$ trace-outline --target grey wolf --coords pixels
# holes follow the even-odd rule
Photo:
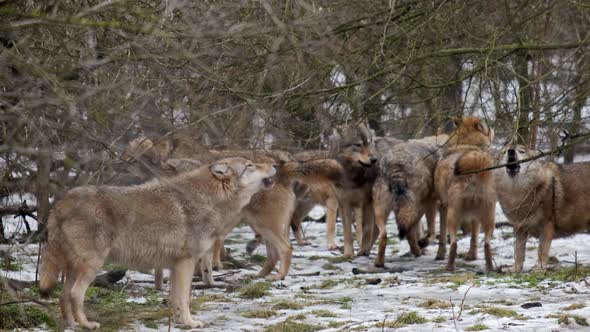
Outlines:
[[[338,202],[338,208],[343,222],[344,250],[343,255],[351,258],[354,254],[352,231],[352,225],[356,217],[357,235],[360,231],[360,248],[357,254],[360,256],[369,254],[376,237],[372,196],[372,187],[378,175],[377,157],[373,140],[373,134],[366,122],[335,127],[329,139],[329,155],[337,161],[343,169],[343,176],[335,184],[335,191]]]
[[[495,186],[492,171],[479,171],[493,165],[493,159],[487,150],[493,138],[493,131],[482,121],[476,117],[464,117],[455,121],[456,129],[450,136],[443,157],[438,163],[435,170],[434,184],[437,196],[441,204],[439,248],[436,259],[440,260],[444,259],[446,248],[446,238],[447,228],[450,238],[450,251],[446,270],[453,271],[455,268],[455,261],[457,254],[457,227],[461,225],[463,221],[472,221],[472,234],[470,248],[466,260],[477,260],[477,248],[480,225],[484,230],[484,249],[487,272],[493,269],[490,243],[494,228],[495,204]]]
[[[587,229],[590,224],[590,219],[584,212],[590,210],[590,188],[589,184],[590,174],[590,162],[584,162],[565,165],[561,165],[551,161],[535,160],[519,163],[523,160],[537,156],[540,152],[517,145],[506,148],[501,155],[500,163],[508,163],[506,167],[495,170],[495,175],[498,200],[509,221],[514,226],[515,240],[514,249],[515,255],[514,272],[521,272],[525,257],[525,246],[529,236],[538,237],[540,241],[536,269],[545,270],[547,266],[551,243],[553,238],[569,236]]]
[[[407,236],[411,252],[415,256],[420,256],[424,247],[434,238],[434,227],[437,205],[437,199],[434,188],[434,175],[437,162],[442,156],[442,145],[448,141],[448,135],[438,135],[404,142],[400,140],[384,139],[376,139],[376,148],[380,156],[379,168],[381,174],[373,188],[373,196],[375,212],[375,222],[379,231],[379,245],[375,265],[383,268],[387,237],[386,227],[387,217],[392,209],[395,214],[400,238],[402,239]],[[420,221],[423,215],[426,215],[428,226],[428,237],[419,241],[420,231]]]
[[[49,217],[47,247],[42,256],[40,288],[46,294],[56,285],[59,273],[63,271],[65,278],[64,288],[60,298],[61,311],[67,325],[72,326],[76,322],[83,328],[94,329],[100,327],[100,323],[88,321],[83,309],[85,292],[106,260],[140,268],[171,268],[171,285],[169,305],[177,322],[194,328],[204,326],[201,322],[192,319],[189,307],[192,276],[197,261],[211,255],[212,246],[216,238],[226,229],[235,226],[238,214],[255,193],[273,184],[271,178],[277,171],[269,164],[255,164],[245,158],[228,158],[176,176],[129,187],[91,186],[75,188],[56,204]]]

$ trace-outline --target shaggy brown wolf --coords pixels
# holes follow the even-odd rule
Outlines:
[[[410,247],[411,253],[416,256],[420,256],[424,247],[434,238],[434,227],[437,204],[437,200],[434,188],[434,174],[437,162],[442,157],[442,147],[448,140],[448,135],[439,135],[404,142],[399,140],[395,141],[391,139],[376,139],[376,148],[380,155],[380,176],[373,188],[373,196],[375,212],[375,221],[379,231],[379,246],[375,263],[376,267],[383,267],[387,239],[386,224],[389,213],[393,209],[395,214],[400,238],[407,237]],[[429,236],[419,242],[420,228],[420,221],[423,215],[427,217]]]
[[[293,181],[297,180],[306,184],[312,183],[331,182],[341,177],[343,169],[336,161],[328,159],[323,160],[313,160],[306,162],[289,162],[282,164],[278,167],[276,184],[271,190],[258,193],[244,209],[242,214],[248,223],[263,238],[267,252],[267,259],[262,269],[259,273],[259,277],[264,277],[271,273],[275,266],[280,261],[279,273],[273,279],[284,279],[289,271],[292,250],[289,240],[289,226],[296,202],[296,198],[293,189]]]
[[[308,191],[298,198],[294,213],[291,220],[291,226],[296,238],[298,238],[297,234],[301,232],[301,223],[303,219],[315,205],[321,205],[326,207],[326,220],[327,242],[328,250],[336,250],[338,247],[335,241],[336,227],[336,222],[338,207],[338,201],[336,195],[334,184],[322,182],[323,183],[312,183],[308,185]],[[319,151],[307,151],[295,154],[294,158],[300,161],[306,161],[328,157],[328,151]]]
[[[64,271],[65,285],[59,302],[66,325],[72,326],[76,320],[81,327],[92,329],[100,327],[100,323],[88,321],[83,308],[85,292],[106,260],[141,268],[171,268],[171,285],[169,306],[177,321],[191,327],[202,327],[203,323],[192,319],[189,307],[192,276],[197,260],[211,255],[214,240],[226,229],[235,226],[238,214],[256,192],[273,184],[271,178],[276,172],[273,166],[266,164],[254,164],[245,158],[229,158],[171,178],[166,178],[131,187],[90,186],[73,189],[55,205],[48,222],[48,244],[42,257],[40,288],[45,294],[55,287],[60,271]]]
[[[445,155],[437,164],[435,172],[435,189],[441,205],[439,248],[436,259],[440,260],[444,259],[446,248],[446,238],[447,226],[450,237],[450,250],[447,269],[452,272],[455,268],[455,261],[457,254],[457,245],[456,241],[457,227],[461,225],[461,221],[471,220],[472,226],[472,233],[470,249],[466,259],[471,260],[477,259],[477,248],[480,225],[484,227],[484,249],[487,272],[493,269],[490,243],[494,228],[495,202],[494,178],[491,171],[475,172],[493,165],[493,159],[487,151],[493,138],[493,132],[483,121],[475,117],[464,117],[455,121],[456,129],[450,136]]]
[[[360,231],[361,237],[358,255],[368,255],[376,238],[372,197],[372,187],[378,174],[377,159],[373,141],[373,134],[368,125],[360,123],[336,127],[329,139],[330,151],[330,156],[338,161],[344,170],[343,177],[335,182],[335,191],[338,202],[338,206],[343,224],[344,246],[344,256],[350,257],[354,255],[352,231],[352,225],[355,217],[357,221],[357,235]]]
[[[547,268],[548,257],[551,244],[553,238],[569,236],[587,229],[590,225],[590,218],[585,212],[590,211],[590,162],[584,162],[565,165],[560,165],[555,162],[540,160],[518,163],[524,159],[535,157],[540,152],[527,149],[521,145],[504,149],[499,163],[509,163],[505,168],[497,169],[495,174],[498,200],[509,221],[513,225],[515,234],[515,242],[514,247],[515,257],[514,272],[521,272],[525,257],[525,246],[529,236],[538,237],[540,241],[538,252],[538,262],[536,268],[542,270]]]
[[[357,238],[360,243],[360,249],[357,255],[369,255],[372,246],[376,238],[372,200],[372,187],[378,173],[376,156],[373,144],[373,135],[367,124],[360,123],[336,127],[329,139],[330,151],[307,151],[295,155],[296,159],[318,162],[322,161],[329,162],[337,161],[343,169],[342,177],[330,184],[324,182],[306,183],[309,188],[309,197],[303,196],[293,215],[292,226],[296,234],[295,228],[300,228],[300,219],[307,214],[314,204],[320,204],[327,207],[327,220],[328,246],[330,250],[338,248],[335,241],[337,211],[340,211],[343,222],[344,244],[344,256],[353,257],[352,223],[356,223]],[[249,252],[254,247],[251,242],[248,247]]]

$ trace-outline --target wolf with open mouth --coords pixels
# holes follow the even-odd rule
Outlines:
[[[495,179],[498,198],[500,204],[509,221],[514,226],[515,240],[514,248],[515,262],[513,268],[513,272],[521,272],[525,258],[526,242],[529,236],[538,237],[540,241],[538,252],[538,262],[536,268],[542,270],[547,268],[550,246],[553,238],[569,236],[586,229],[590,226],[590,215],[584,213],[590,209],[590,162],[586,162],[562,165],[549,161],[534,158],[539,155],[539,151],[528,149],[523,146],[517,145],[506,148],[501,154],[499,163],[507,166],[495,170]]]

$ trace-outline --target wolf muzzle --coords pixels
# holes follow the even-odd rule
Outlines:
[[[519,165],[518,160],[515,149],[508,149],[507,152],[507,163],[506,167],[507,173],[511,176],[515,176],[519,173],[520,169],[520,163]]]
[[[367,161],[369,162],[365,161],[359,160],[359,162],[362,166],[367,168],[371,167],[377,163],[378,159],[374,157],[372,157]]]

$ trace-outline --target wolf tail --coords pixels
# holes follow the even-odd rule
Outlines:
[[[383,176],[387,179],[388,187],[393,199],[394,207],[399,234],[400,239],[404,239],[413,227],[416,219],[416,213],[413,200],[414,198],[407,179],[409,172],[404,164],[400,163],[389,162],[385,164]]]
[[[455,164],[455,168],[454,173],[457,176],[462,176],[475,175],[482,180],[486,180],[491,178],[492,174],[491,170],[485,170],[493,165],[493,160],[490,154],[486,152],[476,150],[472,150],[465,153],[458,158]]]
[[[392,194],[393,198],[396,202],[402,201],[408,197],[409,193],[409,187],[407,179],[407,173],[405,168],[403,164],[393,163],[387,162],[384,166],[383,175],[387,180],[389,190]]]
[[[280,165],[278,173],[289,178],[296,179],[306,184],[312,184],[318,182],[334,182],[339,180],[342,176],[344,169],[336,159],[318,159],[302,162],[285,162]]]
[[[39,284],[40,292],[43,297],[48,297],[56,286],[58,281],[59,274],[62,269],[63,256],[59,247],[58,244],[51,240],[51,237],[46,245],[46,248],[42,255],[40,265],[40,280]],[[48,221],[48,224],[52,223],[54,218],[53,214],[51,214]]]

